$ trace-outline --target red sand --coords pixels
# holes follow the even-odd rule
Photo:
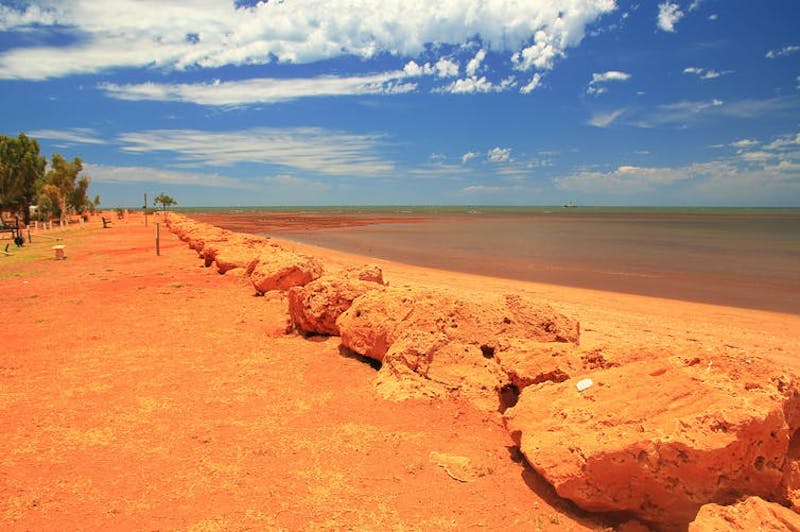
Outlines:
[[[374,393],[374,369],[340,353],[338,339],[287,335],[286,300],[279,292],[255,298],[248,281],[201,267],[195,253],[161,228],[161,257],[155,256],[153,228],[134,216],[103,231],[99,218],[85,227],[47,234],[63,238],[67,260],[52,261],[51,242],[36,241],[13,257],[0,257],[4,340],[0,357],[0,520],[3,529],[35,530],[148,528],[235,529],[251,528],[460,529],[598,530],[618,522],[613,518],[588,514],[556,496],[552,488],[520,460],[498,414],[481,413],[467,403],[445,400],[384,401]],[[582,321],[582,346],[627,345],[686,346],[708,354],[760,355],[800,372],[800,320],[797,316],[488,278],[407,266],[287,243],[332,265],[378,263],[391,285],[409,284],[516,293],[535,297]],[[469,475],[453,474],[452,457],[469,458]]]

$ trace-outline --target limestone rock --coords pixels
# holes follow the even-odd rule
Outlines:
[[[317,258],[297,254],[284,250],[274,249],[258,256],[248,267],[251,282],[257,293],[262,294],[274,290],[286,290],[295,286],[302,286],[320,277],[324,271],[322,265]]]
[[[293,324],[298,330],[307,333],[330,335],[339,335],[339,329],[336,324],[337,318],[350,307],[354,300],[371,290],[378,290],[383,287],[382,271],[368,269],[362,278],[361,270],[349,270],[333,275],[325,275],[304,285],[291,288],[288,293],[289,311]]]
[[[340,316],[337,323],[344,346],[360,354],[383,362],[377,382],[379,392],[386,398],[403,399],[410,397],[457,394],[468,399],[481,408],[495,410],[499,409],[498,393],[511,382],[496,356],[504,346],[508,348],[518,341],[541,342],[578,342],[579,328],[577,323],[562,316],[549,307],[513,296],[489,294],[455,295],[444,290],[402,287],[366,293],[354,301],[351,307]]]
[[[703,506],[689,526],[689,532],[730,532],[772,531],[776,532],[791,531],[800,531],[800,515],[785,507],[778,504],[766,501],[759,497],[749,497],[745,500],[729,506],[724,506],[712,503]]]
[[[578,374],[564,382],[533,385],[523,390],[516,405],[505,413],[505,424],[529,462],[562,495],[588,511],[629,511],[643,520],[664,523],[688,523],[702,505],[711,502],[730,503],[747,494],[787,503],[795,494],[800,422],[800,389],[796,380],[765,362],[718,359],[712,364],[698,363],[686,357],[674,357],[638,361],[616,367]],[[576,390],[576,380],[590,377],[594,385],[581,393]]]

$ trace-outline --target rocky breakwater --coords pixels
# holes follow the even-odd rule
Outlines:
[[[530,352],[550,348],[557,350],[557,344],[578,345],[579,324],[559,314],[550,307],[512,295],[480,294],[456,294],[443,290],[413,287],[401,287],[369,292],[353,301],[353,305],[336,320],[343,346],[361,355],[374,359],[382,364],[377,381],[378,392],[386,398],[397,399],[425,396],[458,396],[472,402],[481,409],[497,411],[514,402],[517,390],[508,370],[501,362],[501,355],[511,349],[526,349]]]
[[[215,266],[220,274],[236,272],[249,278],[256,292],[260,294],[273,290],[287,290],[292,287],[308,283],[323,274],[323,268],[319,260],[314,257],[297,254],[285,249],[267,237],[229,232],[208,224],[194,221],[186,217],[172,213],[167,220],[168,226],[172,232],[196,251],[207,267]]]
[[[627,511],[648,522],[688,524],[705,503],[732,504],[744,496],[754,495],[789,506],[797,503],[800,412],[800,391],[796,379],[763,360],[723,358],[708,361],[687,353],[652,359],[648,351],[641,360],[628,360],[618,366],[585,372],[558,383],[544,383],[523,389],[516,406],[505,413],[505,424],[528,461],[559,493],[589,511]],[[592,385],[579,392],[578,382],[590,380]]]
[[[249,277],[256,291],[287,290],[288,312],[295,329],[305,334],[339,335],[342,347],[379,363],[376,390],[385,398],[399,400],[415,397],[459,397],[486,411],[502,412],[505,425],[530,465],[565,498],[592,512],[623,512],[658,528],[748,530],[757,523],[766,529],[800,529],[795,511],[800,501],[800,387],[795,376],[754,355],[744,358],[674,347],[580,348],[580,324],[538,301],[514,296],[407,286],[389,287],[375,266],[325,273],[318,259],[292,253],[268,238],[231,233],[171,214],[170,228],[221,273],[236,270]]]

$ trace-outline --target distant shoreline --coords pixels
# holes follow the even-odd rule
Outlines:
[[[709,209],[529,208],[401,208],[330,207],[304,210],[276,209],[215,209],[190,213],[194,219],[235,231],[273,236],[315,246],[424,267],[503,278],[749,308],[800,314],[800,228],[800,210],[750,209]]]

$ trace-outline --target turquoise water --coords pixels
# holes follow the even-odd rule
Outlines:
[[[186,209],[197,216],[237,230],[270,234],[306,243],[399,262],[493,276],[795,313],[800,313],[800,209],[705,208],[511,207],[439,207],[397,206],[373,207],[354,206],[350,207],[295,207]]]

